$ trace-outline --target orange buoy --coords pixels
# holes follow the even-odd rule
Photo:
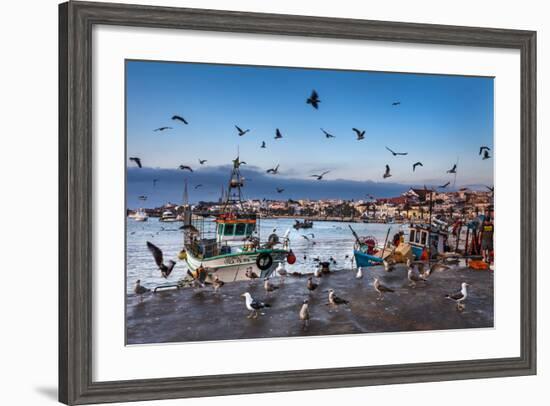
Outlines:
[[[294,253],[290,250],[287,256],[287,263],[291,265],[295,263],[296,261],[296,257]]]

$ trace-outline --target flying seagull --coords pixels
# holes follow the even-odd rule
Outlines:
[[[192,279],[192,286],[195,288],[204,288],[205,286],[205,281],[208,274],[205,268],[201,265],[196,269],[195,273],[192,273],[188,268],[187,273]]]
[[[198,160],[200,165],[202,165],[208,161],[205,159],[201,159],[199,158]]]
[[[238,134],[239,136],[243,136],[244,135],[251,130],[249,129],[244,130],[239,127],[240,126],[235,125],[236,130],[237,128]]]
[[[446,171],[448,173],[452,174],[456,174],[457,164],[454,164],[452,168],[451,169]]]
[[[348,304],[350,302],[345,299],[341,298],[337,296],[336,295],[333,289],[330,289],[328,290],[329,296],[328,298],[329,304],[334,305]]]
[[[335,136],[328,132],[322,128],[321,127],[321,131],[325,134],[326,138],[335,138]]]
[[[385,174],[384,172],[383,177],[384,179],[392,176],[390,172],[390,168],[389,165],[386,164],[385,169]]]
[[[396,102],[392,102],[392,106],[397,106],[401,104],[401,102],[399,101],[394,101]]]
[[[384,259],[383,262],[385,272],[391,272],[395,269],[395,265],[394,263],[390,263],[389,261]]]
[[[357,140],[363,140],[365,135],[365,130],[362,130],[362,131],[356,128],[352,128],[352,130],[356,133],[357,137]]]
[[[317,93],[315,90],[313,90],[310,97],[306,100],[307,105],[308,104],[311,104],[313,108],[318,109],[319,105],[320,101],[321,102]]]
[[[437,188],[443,188],[441,189],[445,188],[450,185],[450,182],[448,182],[443,185],[437,186]]]
[[[158,181],[158,179],[153,179],[152,184],[153,182],[153,187],[156,187],[156,185]]]
[[[378,278],[374,278],[374,285],[373,283],[374,288],[378,293],[378,297],[377,301],[383,299],[384,295],[384,293],[392,293],[395,291],[394,290],[386,286],[381,283],[380,282]]]
[[[183,170],[187,170],[191,172],[193,172],[193,170],[190,166],[184,165],[179,165],[178,169]]]
[[[164,278],[168,277],[172,271],[176,263],[175,261],[171,260],[168,261],[168,265],[164,264],[163,259],[163,252],[158,247],[151,243],[152,242],[146,241],[147,247],[152,254],[156,263]]]
[[[481,146],[479,149],[479,155],[483,155],[481,154],[485,151],[488,151],[492,149],[486,146]]]
[[[198,185],[194,186],[194,189],[199,189],[197,188],[204,186],[201,184],[196,184]]]
[[[278,165],[274,168],[271,168],[266,171],[266,173],[274,174],[274,175],[278,173],[279,164],[276,164]]]
[[[283,188],[276,188],[277,193],[281,193],[286,189]]]
[[[275,139],[279,139],[283,138],[283,137],[279,129],[277,127],[276,130],[276,134],[274,138]]]
[[[490,192],[494,193],[494,185],[493,187],[485,186]]]
[[[135,162],[138,167],[138,168],[142,168],[141,159],[137,157],[129,157],[129,160]]]
[[[488,150],[484,150],[483,154],[483,158],[481,159],[485,160],[491,158],[491,157]]]
[[[448,294],[444,297],[451,300],[454,300],[457,306],[457,310],[462,311],[465,307],[464,302],[467,298],[468,296],[468,292],[467,288],[470,286],[468,283],[464,282],[461,285],[461,290],[452,294]]]
[[[180,121],[187,125],[188,123],[184,118],[178,115],[175,115],[170,119]]]
[[[147,196],[143,195],[140,195],[139,197],[138,195],[138,199],[143,201],[147,200]]]
[[[246,292],[240,296],[246,297],[245,298],[245,303],[246,307],[250,312],[250,314],[246,317],[249,318],[257,318],[258,316],[258,311],[262,309],[272,307],[267,303],[265,303],[255,299],[253,299],[249,292]]]
[[[423,166],[422,162],[419,161],[413,164],[413,172],[414,172],[417,166]]]
[[[415,265],[410,265],[408,269],[407,276],[408,281],[409,279],[409,286],[415,288],[416,286],[416,282],[423,281],[427,281],[419,274],[418,270]]]
[[[168,130],[173,128],[172,127],[164,126],[162,127],[161,127],[154,129],[155,132],[159,131],[163,132],[162,131]]]
[[[386,146],[385,148],[390,152],[391,152],[393,156],[404,155],[408,155],[408,152],[396,152],[391,149],[390,148]]]
[[[331,171],[326,171],[324,172],[319,175],[313,174],[315,175],[310,175],[310,177],[314,177],[318,179],[316,180],[322,180],[324,175],[328,174]]]
[[[299,312],[299,317],[302,322],[302,329],[304,330],[308,328],[309,322],[310,317],[308,301],[306,298],[303,302],[303,303]]]
[[[262,141],[261,148],[266,148],[266,144],[265,141]]]

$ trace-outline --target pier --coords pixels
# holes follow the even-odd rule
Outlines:
[[[277,276],[271,280],[281,288],[269,294],[264,291],[263,281],[257,280],[227,283],[216,294],[210,285],[202,289],[184,288],[147,293],[141,296],[127,294],[127,344],[160,343],[327,335],[361,333],[372,333],[493,327],[494,301],[493,271],[476,271],[463,267],[435,272],[426,283],[420,281],[415,288],[408,287],[405,265],[398,265],[393,272],[386,273],[382,267],[363,268],[363,279],[355,279],[355,271],[347,269],[334,272],[319,278],[319,287],[311,293],[306,288],[307,275],[286,277],[284,281]],[[248,319],[243,296],[243,292],[250,292],[253,297],[271,304],[257,319]],[[465,309],[461,312],[457,310],[454,302],[445,298],[446,294],[459,290],[463,281],[471,285]],[[303,299],[309,299],[311,319],[308,328],[304,330],[298,316]],[[328,288],[334,289],[339,296],[349,300],[349,304],[336,307],[327,305]],[[396,291],[386,294],[383,300],[377,300],[378,296],[372,285],[375,276],[385,285]]]

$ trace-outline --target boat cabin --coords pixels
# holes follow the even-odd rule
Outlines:
[[[422,257],[424,250],[431,251],[431,255],[438,254],[442,254],[445,252],[445,248],[448,236],[448,233],[438,228],[429,227],[428,225],[410,225],[409,230],[408,243],[411,245],[414,258],[419,259]]]
[[[220,215],[216,220],[217,226],[216,230],[217,240],[219,243],[228,242],[239,242],[241,243],[246,239],[253,236],[256,230],[256,216],[249,215],[245,216],[232,214],[230,215]]]

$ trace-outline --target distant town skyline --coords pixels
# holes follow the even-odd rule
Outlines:
[[[482,160],[478,152],[480,145],[489,146],[493,157],[493,78],[326,70],[161,62],[126,61],[127,157],[139,157],[144,168],[138,169],[128,160],[127,195],[129,208],[138,204],[137,196],[147,195],[150,202],[181,201],[184,177],[189,179],[191,200],[217,200],[228,179],[230,162],[238,155],[248,163],[241,168],[250,179],[244,191],[246,198],[298,199],[332,197],[361,199],[367,194],[389,197],[414,186],[451,183],[450,187],[493,185],[493,159]],[[318,111],[305,102],[315,88],[321,100]],[[352,127],[365,130],[365,140],[358,141]],[[264,171],[277,165],[281,166],[278,175],[267,175]],[[192,166],[194,173],[176,170],[180,164]],[[385,165],[390,165],[392,177],[383,180]],[[331,171],[319,182],[310,175]],[[189,124],[170,119],[174,114],[183,117]],[[409,152],[404,156],[394,156],[386,147],[399,152]],[[240,137],[235,126],[251,130]],[[283,139],[274,140],[276,127],[280,129]],[[445,172],[458,162],[456,175]],[[424,163],[413,172],[412,165],[418,161]],[[336,137],[327,139],[321,128]],[[164,131],[153,131],[162,126],[173,127]],[[280,195],[274,188],[285,188]],[[152,179],[160,179],[153,188]],[[199,159],[207,160],[202,166]],[[263,141],[267,148],[260,148]]]

